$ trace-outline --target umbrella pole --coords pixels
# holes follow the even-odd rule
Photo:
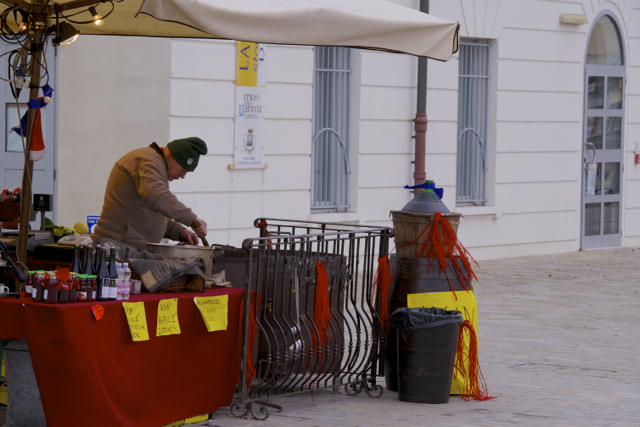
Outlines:
[[[19,229],[19,235],[17,249],[17,259],[21,264],[24,273],[26,273],[26,262],[28,231],[32,206],[32,191],[33,161],[29,159],[33,125],[37,109],[29,108],[28,113],[26,142],[25,153],[25,164],[22,181],[21,204],[21,211]],[[41,27],[36,25],[31,45],[33,50],[31,53],[32,57],[30,75],[30,86],[29,99],[37,99],[40,82],[40,70],[43,48],[46,38],[42,31]],[[33,0],[33,5],[43,4],[45,0]],[[20,286],[16,277],[16,287]]]
[[[414,185],[423,184],[426,178],[425,162],[426,150],[426,146],[427,116],[426,112],[427,78],[427,57],[419,57],[418,62],[417,102],[417,112],[414,120],[415,126],[415,133],[414,137],[415,141],[414,172]],[[424,13],[429,13],[429,0],[420,0],[420,11]],[[414,189],[414,197],[420,193],[423,189]]]

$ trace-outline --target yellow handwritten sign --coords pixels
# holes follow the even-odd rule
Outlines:
[[[209,332],[221,330],[227,330],[228,322],[228,295],[221,295],[223,296],[207,297],[195,297],[194,301],[201,313],[208,331]]]
[[[133,341],[144,341],[149,340],[148,328],[147,326],[145,310],[143,302],[137,302],[133,303],[122,303],[126,315]]]
[[[237,44],[237,86],[248,86],[253,87],[257,86],[258,80],[259,49],[258,44],[254,43],[238,41]]]
[[[178,306],[178,302],[177,298],[160,300],[158,307],[157,321],[156,336],[166,336],[174,334],[180,334],[181,332],[179,324],[177,310]]]

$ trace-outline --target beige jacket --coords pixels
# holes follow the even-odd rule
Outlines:
[[[117,161],[112,170],[107,184],[102,212],[91,238],[97,242],[105,238],[112,239],[139,249],[146,249],[146,243],[159,243],[164,236],[179,241],[179,234],[183,227],[177,222],[190,226],[196,218],[192,210],[179,201],[169,190],[167,168],[165,160],[152,146],[131,151]]]

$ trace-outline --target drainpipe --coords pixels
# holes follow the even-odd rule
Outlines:
[[[426,108],[427,82],[427,57],[418,57],[418,63],[417,101],[417,112],[414,120],[415,126],[415,133],[414,137],[415,141],[414,172],[414,185],[423,184],[426,178],[425,163],[427,120]],[[429,0],[420,0],[420,11],[424,13],[429,13]],[[421,188],[414,190],[414,197],[421,193]]]

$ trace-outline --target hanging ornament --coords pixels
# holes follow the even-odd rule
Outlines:
[[[41,117],[41,108],[45,107],[50,101],[54,90],[47,84],[42,89],[44,96],[37,99],[33,99],[29,100],[28,105],[29,109],[35,109],[35,114],[31,134],[29,150],[29,161],[37,161],[43,158],[45,147],[42,130]],[[20,137],[27,137],[29,110],[21,118],[20,126],[13,127],[11,131],[16,132]]]

